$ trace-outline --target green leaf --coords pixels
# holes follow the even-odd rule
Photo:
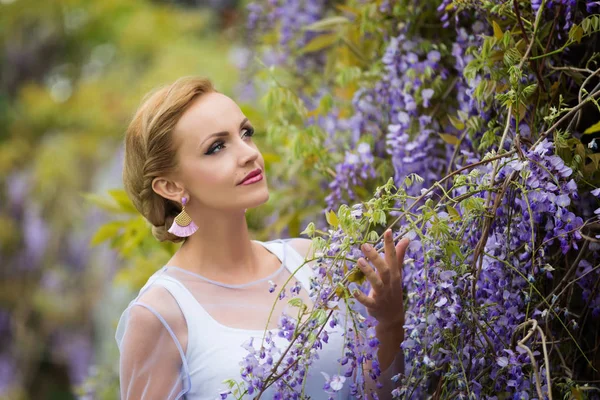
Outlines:
[[[125,239],[119,251],[126,257],[130,256],[135,250],[139,248],[139,246],[144,239],[147,235],[147,233],[143,231],[137,229],[135,230],[131,230]]]
[[[368,238],[367,236],[368,241],[374,242],[378,240],[379,236],[379,234],[375,231],[371,231],[370,233],[369,231]]]
[[[320,31],[329,30],[335,28],[339,28],[339,27],[350,23],[350,20],[342,16],[335,16],[333,17],[329,17],[313,23],[307,26],[303,27],[303,30],[316,31]]]
[[[469,118],[469,114],[466,112],[461,110],[457,110],[457,114],[460,121],[467,121]]]
[[[591,134],[600,131],[600,121],[599,121],[585,130],[583,133],[586,134]]]
[[[320,111],[324,114],[328,113],[331,109],[333,105],[333,99],[330,93],[326,93],[321,99],[319,103],[319,108],[321,109]]]
[[[460,245],[458,241],[453,240],[449,240],[446,244],[446,249],[447,253],[456,255],[458,257],[462,258],[462,255],[460,249]]]
[[[535,83],[528,86],[523,89],[523,96],[528,97],[532,95],[536,89],[537,88],[537,84]]]
[[[105,241],[116,237],[123,226],[123,221],[112,221],[101,226],[96,232],[89,243],[93,246],[96,246]]]
[[[298,297],[297,297],[290,299],[288,302],[289,305],[293,307],[296,307],[301,308],[304,303],[302,299]]]
[[[460,221],[461,219],[461,217],[458,211],[453,207],[449,205],[446,206],[447,211],[450,216],[451,220],[456,221]]]
[[[457,137],[453,135],[443,133],[439,133],[440,136],[444,141],[445,142],[452,145],[456,145],[460,144],[460,139]]]
[[[383,225],[385,225],[387,221],[385,213],[383,210],[376,210],[373,215],[373,218],[374,222]]]
[[[349,272],[348,277],[348,282],[354,282],[358,284],[363,284],[366,280],[366,275],[357,267],[355,267]]]
[[[339,224],[339,220],[336,214],[332,210],[326,213],[326,219],[327,221],[332,227],[337,228]]]
[[[600,153],[596,153],[594,154],[589,154],[588,157],[589,158],[591,159],[594,166],[595,170],[598,170],[598,167],[600,163]]]
[[[321,50],[330,46],[336,43],[339,39],[338,33],[331,33],[329,34],[325,34],[318,36],[314,38],[302,48],[300,52],[301,54],[313,52]]]
[[[504,34],[501,28],[497,22],[496,21],[492,21],[494,36],[496,39],[500,40],[503,38]]]
[[[124,190],[120,189],[115,189],[107,191],[121,208],[125,212],[133,214],[138,214],[137,210],[129,198]]]
[[[590,28],[591,22],[590,18],[586,18],[582,21],[581,26],[586,34],[589,32]]]
[[[314,311],[311,316],[311,319],[316,319],[319,325],[321,325],[325,322],[327,318],[327,314],[325,310],[323,309],[318,309]]]
[[[312,222],[310,222],[304,231],[300,232],[300,234],[305,235],[306,235],[312,238],[314,236],[316,229],[315,224]]]
[[[452,125],[458,130],[462,130],[465,128],[465,124],[461,121],[455,117],[451,115],[448,116],[448,117]]]
[[[224,380],[222,383],[226,384],[230,389],[237,384],[236,383],[233,379],[226,379],[228,380]]]
[[[570,30],[569,32],[569,36],[570,40],[575,42],[580,43],[584,33],[583,29],[578,25],[573,25]]]
[[[273,164],[277,163],[281,161],[281,155],[276,153],[270,152],[266,152],[262,154],[263,156],[264,161],[266,165]]]
[[[83,193],[82,195],[85,200],[106,211],[114,213],[122,213],[123,211],[119,206],[105,197],[96,194],[90,193]]]
[[[520,61],[521,55],[517,49],[513,47],[514,48],[509,48],[505,51],[503,59],[505,65],[508,67],[515,65]]]

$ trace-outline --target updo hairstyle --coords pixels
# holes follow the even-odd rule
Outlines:
[[[176,150],[173,141],[173,130],[178,121],[194,100],[204,94],[216,91],[209,79],[193,77],[183,77],[169,85],[158,88],[145,96],[126,132],[125,141],[125,155],[123,171],[123,179],[125,190],[136,208],[151,223],[153,236],[160,241],[182,242],[184,239],[167,232],[175,217],[181,210],[179,203],[164,198],[153,191],[152,184],[154,178],[173,172],[177,166]]]

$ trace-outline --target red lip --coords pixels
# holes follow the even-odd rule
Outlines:
[[[253,177],[262,173],[262,170],[259,168],[257,168],[246,175],[242,181],[237,184],[239,185],[243,183],[247,180]]]

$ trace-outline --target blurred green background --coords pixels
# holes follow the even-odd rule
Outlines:
[[[138,286],[172,248],[153,246],[158,254],[144,254],[143,261],[127,259],[127,248],[139,250],[149,232],[129,238],[118,255],[104,240],[120,228],[118,222],[99,231],[99,227],[115,219],[114,211],[123,214],[123,220],[132,220],[131,207],[120,189],[123,133],[145,92],[188,74],[210,77],[219,91],[238,99],[245,112],[256,121],[260,113],[244,101],[252,87],[241,84],[240,67],[247,54],[239,38],[243,37],[244,3],[240,1],[61,0],[0,0],[0,287],[0,399],[26,399],[117,398],[117,351],[114,338],[116,320]],[[128,285],[119,285],[119,274],[125,269]],[[145,261],[147,269],[124,268]],[[265,231],[256,231],[257,237],[269,234]]]

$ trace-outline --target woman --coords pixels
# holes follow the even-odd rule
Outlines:
[[[234,101],[215,90],[207,79],[183,78],[148,95],[135,115],[126,133],[123,179],[127,193],[140,213],[148,220],[157,239],[183,243],[167,264],[153,275],[122,315],[116,336],[121,354],[120,365],[121,393],[123,399],[214,399],[227,394],[226,379],[241,380],[240,373],[245,355],[254,348],[258,349],[266,329],[270,335],[275,332],[280,314],[295,315],[286,301],[275,301],[288,276],[298,269],[287,288],[293,287],[305,303],[309,303],[309,282],[312,271],[308,263],[300,268],[309,254],[310,240],[300,238],[263,242],[250,239],[244,210],[264,204],[269,198],[263,158],[252,138],[254,131],[249,121]],[[402,358],[399,349],[403,333],[401,266],[408,240],[402,240],[395,247],[389,230],[386,234],[385,257],[378,255],[374,249],[362,249],[378,271],[367,265],[361,267],[375,289],[368,296],[360,292],[356,298],[378,322],[377,337],[380,342],[378,362],[387,379],[402,368]],[[342,323],[333,328],[328,327],[329,340],[309,370],[304,393],[312,399],[328,398],[324,388],[327,376],[338,379],[328,390],[332,398],[349,398],[349,382],[344,385],[338,368],[343,349]],[[261,395],[265,400],[273,397],[274,385]],[[274,334],[272,344],[286,345],[284,339]],[[261,389],[258,384],[249,390],[256,396]],[[273,303],[277,307],[268,319]]]

